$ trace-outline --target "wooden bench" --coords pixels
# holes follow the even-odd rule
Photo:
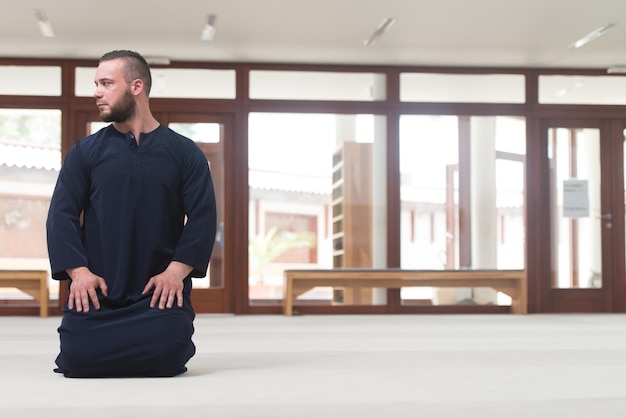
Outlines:
[[[527,314],[527,291],[526,274],[524,270],[415,270],[393,269],[316,269],[310,270],[299,269],[284,271],[285,282],[283,306],[284,315],[291,316],[293,312],[293,303],[298,296],[318,286],[353,288],[361,287],[370,288],[435,287],[490,287],[511,297],[512,301],[511,308],[511,313],[522,314]]]
[[[39,302],[40,308],[40,317],[48,317],[48,302],[49,298],[48,287],[48,271],[44,270],[0,270],[0,287],[11,287],[16,288],[33,297]]]

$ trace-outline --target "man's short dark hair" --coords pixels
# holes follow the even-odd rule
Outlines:
[[[120,59],[124,60],[124,78],[127,83],[131,83],[134,79],[141,79],[144,85],[144,89],[148,97],[151,89],[152,81],[150,68],[146,60],[142,55],[136,52],[128,50],[116,50],[105,53],[100,59],[99,63],[110,60],[116,59]]]

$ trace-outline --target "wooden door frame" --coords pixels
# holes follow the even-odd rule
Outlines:
[[[545,217],[542,224],[547,226],[538,232],[536,243],[534,254],[540,253],[544,256],[537,256],[535,274],[530,273],[535,279],[537,301],[535,305],[535,312],[624,312],[626,308],[623,295],[626,295],[626,283],[624,283],[624,208],[623,199],[614,199],[615,196],[624,196],[623,147],[623,129],[626,124],[622,120],[602,118],[552,118],[546,117],[539,120],[539,144],[541,164],[534,181],[534,187],[540,189],[544,208],[551,197],[549,163],[546,152],[548,145],[548,133],[550,128],[559,127],[575,129],[580,128],[594,128],[600,131],[601,163],[601,206],[604,212],[610,207],[614,219],[612,234],[603,229],[602,239],[603,257],[603,287],[599,289],[552,289],[551,279],[552,271],[551,263],[552,245],[552,220],[545,210],[539,216]],[[606,248],[613,252],[611,257],[605,255]],[[540,224],[534,224],[534,228],[540,228]]]

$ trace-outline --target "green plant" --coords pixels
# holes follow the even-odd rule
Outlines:
[[[258,283],[263,283],[265,270],[268,264],[289,249],[303,246],[310,248],[314,246],[315,242],[314,234],[309,232],[303,233],[296,233],[288,231],[279,231],[277,227],[272,227],[267,231],[265,235],[256,236],[249,239],[249,255],[251,265],[257,268],[259,274]]]

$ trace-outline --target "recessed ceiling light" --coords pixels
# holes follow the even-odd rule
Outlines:
[[[42,36],[50,38],[55,36],[55,34],[50,21],[48,19],[46,14],[44,10],[40,9],[34,9],[34,13],[36,17],[39,29]]]
[[[596,29],[568,46],[574,49],[579,48],[603,35],[616,25],[611,23]]]
[[[364,45],[369,46],[374,45],[385,33],[395,22],[397,19],[389,17],[383,20],[378,27],[369,38],[364,41]]]

